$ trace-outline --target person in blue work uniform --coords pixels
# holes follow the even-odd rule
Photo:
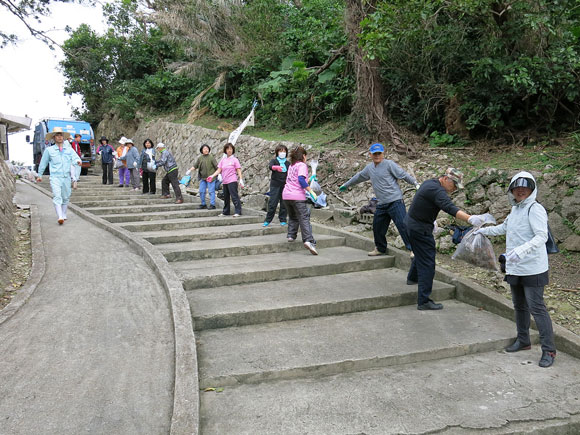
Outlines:
[[[112,146],[108,142],[107,136],[102,136],[100,140],[100,144],[97,150],[97,154],[101,155],[101,160],[103,173],[102,178],[102,184],[106,184],[113,185],[113,173],[114,155],[115,151]]]
[[[439,310],[443,308],[442,304],[436,303],[430,299],[435,271],[436,244],[433,234],[434,224],[440,209],[454,217],[466,221],[475,226],[480,226],[483,222],[479,216],[472,216],[461,210],[451,201],[449,195],[458,189],[463,188],[463,173],[455,168],[448,168],[445,174],[437,178],[429,179],[422,183],[414,197],[405,220],[408,235],[414,255],[407,278],[407,285],[418,284],[418,310]]]
[[[54,127],[52,132],[48,133],[44,139],[48,142],[54,140],[54,145],[46,148],[42,156],[38,169],[38,174],[42,175],[48,165],[50,172],[50,183],[53,194],[53,201],[58,219],[58,224],[62,225],[67,218],[66,214],[71,192],[71,175],[82,163],[79,157],[70,145],[68,141],[70,134],[62,131],[61,127]],[[41,176],[39,175],[36,181],[41,183],[42,179]]]
[[[407,233],[404,220],[406,215],[405,205],[403,201],[403,194],[397,182],[400,178],[413,186],[418,187],[416,179],[409,174],[393,161],[384,159],[384,148],[382,144],[376,143],[371,146],[369,150],[372,161],[361,171],[356,174],[339,188],[342,193],[352,186],[370,179],[378,203],[373,220],[373,230],[375,249],[367,255],[372,256],[386,255],[387,249],[386,233],[392,220],[394,222],[402,238],[406,248],[411,251],[411,245]]]
[[[544,286],[549,283],[549,265],[546,244],[548,237],[548,216],[543,206],[536,201],[537,185],[533,175],[527,172],[520,172],[511,179],[507,194],[512,210],[501,225],[477,229],[475,233],[490,236],[506,235],[506,274],[505,279],[510,285],[517,329],[517,339],[505,349],[508,353],[531,349],[530,329],[530,313],[534,318],[540,337],[542,355],[538,366],[545,368],[553,365],[556,355],[556,350],[552,322],[544,301]]]

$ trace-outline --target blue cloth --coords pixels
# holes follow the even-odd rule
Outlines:
[[[303,176],[299,176],[298,179],[300,186],[304,189],[305,189],[309,186],[307,180],[306,182],[306,178]]]
[[[384,152],[384,148],[382,144],[378,143],[376,143],[372,145],[371,146],[369,150],[371,154],[372,153]]]
[[[282,169],[282,172],[287,172],[287,167],[286,163],[287,159],[286,158],[282,159],[280,157],[276,157],[277,160]]]
[[[373,232],[375,245],[378,251],[385,253],[387,249],[387,245],[386,234],[392,219],[395,224],[404,242],[407,249],[411,251],[411,245],[407,233],[405,222],[406,212],[404,203],[401,199],[388,204],[379,204],[376,209],[373,220]]]
[[[200,182],[199,190],[201,202],[202,206],[206,204],[206,189],[210,196],[210,205],[215,206],[215,190],[216,180],[209,182],[205,179],[201,179]]]

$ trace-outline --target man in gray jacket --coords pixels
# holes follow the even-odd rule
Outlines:
[[[180,187],[178,177],[178,167],[174,157],[166,148],[163,143],[158,143],[156,147],[157,151],[161,155],[160,159],[155,161],[156,167],[164,167],[166,171],[166,175],[162,178],[162,198],[170,199],[169,188],[170,183],[176,196],[176,203],[179,204],[183,203],[183,198]]]
[[[348,187],[370,180],[378,202],[373,221],[373,229],[375,249],[367,254],[370,256],[385,255],[387,250],[386,234],[391,221],[393,220],[407,248],[411,252],[411,245],[409,241],[404,221],[406,215],[406,211],[402,192],[396,180],[402,179],[417,188],[417,181],[393,161],[384,159],[384,146],[377,142],[370,147],[370,154],[372,161],[361,171],[356,174],[338,189],[342,192],[346,191]]]

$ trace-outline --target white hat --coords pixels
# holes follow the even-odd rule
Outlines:
[[[132,139],[127,139],[126,137],[124,145],[125,144],[129,144],[129,143],[133,145],[134,145],[134,143]]]
[[[122,136],[120,140],[118,142],[123,145],[125,145],[127,141],[127,138],[124,136]]]
[[[61,127],[54,127],[52,132],[50,132],[45,136],[45,140],[47,141],[51,141],[54,137],[55,134],[59,133],[63,134],[64,139],[67,140],[71,138],[70,133],[66,132],[63,131]]]
[[[156,146],[156,148],[165,148],[165,144],[164,144],[160,142],[160,144],[159,142]]]

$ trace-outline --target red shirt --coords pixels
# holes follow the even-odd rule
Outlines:
[[[74,141],[71,144],[71,146],[75,152],[79,155],[79,157],[81,156],[81,152],[80,145],[78,142]]]

